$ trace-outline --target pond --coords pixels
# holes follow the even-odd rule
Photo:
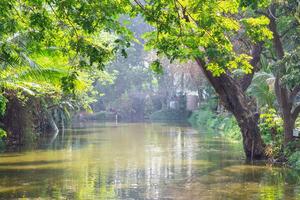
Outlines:
[[[122,124],[106,123],[84,123],[73,129],[60,134],[54,139],[45,140],[44,145],[38,150],[30,150],[0,154],[0,199],[14,199],[18,198],[31,199],[154,199],[185,199],[189,200],[196,199],[212,200],[223,199],[300,199],[300,173],[289,169],[267,166],[263,164],[246,164],[244,160],[241,145],[227,141],[223,138],[203,132],[198,132],[187,125],[154,123],[127,123]]]

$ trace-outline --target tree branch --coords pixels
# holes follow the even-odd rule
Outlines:
[[[246,74],[242,79],[241,77],[240,84],[241,86],[243,91],[247,90],[251,83],[255,72],[259,71],[259,69],[258,64],[260,60],[263,47],[263,42],[261,42],[259,43],[254,45],[251,51],[252,57],[250,63],[253,67],[253,69],[251,73],[250,74]]]
[[[278,104],[281,106],[278,106],[282,109],[281,107],[282,103],[281,99],[280,80],[279,76],[277,73],[275,80],[274,86],[275,92],[275,94],[277,98]]]
[[[295,86],[291,92],[290,94],[290,98],[289,98],[291,103],[293,103],[297,95],[300,91],[300,85],[296,86]]]
[[[268,17],[270,21],[269,27],[271,31],[273,34],[273,42],[275,50],[276,53],[279,59],[283,59],[284,55],[285,55],[282,43],[280,36],[278,32],[276,21],[276,18],[274,18],[274,14],[276,11],[276,10],[273,4],[269,10],[269,14]]]
[[[139,0],[134,0],[135,3],[143,10],[145,10],[144,6],[142,4]]]

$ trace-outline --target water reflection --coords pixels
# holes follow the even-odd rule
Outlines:
[[[44,142],[42,150],[17,153],[0,154],[0,195],[1,199],[29,198],[62,199],[295,199],[300,198],[299,174],[295,171],[277,168],[272,168],[261,165],[245,165],[242,159],[243,154],[239,145],[226,142],[220,138],[198,133],[194,130],[186,126],[159,124],[141,124],[87,124],[59,135],[51,144]]]

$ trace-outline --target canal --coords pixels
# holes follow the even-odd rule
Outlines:
[[[216,134],[200,132],[186,125],[176,124],[150,123],[123,123],[118,124],[110,123],[85,123],[78,125],[74,128],[61,133],[55,138],[47,138],[39,149],[5,153],[0,154],[0,199],[15,199],[19,198],[30,199],[162,199],[185,199],[189,200],[198,199],[208,200],[229,199],[283,199],[287,200],[300,199],[300,172],[280,167],[271,167],[261,163],[252,164],[245,162],[242,149],[239,143],[230,142]]]

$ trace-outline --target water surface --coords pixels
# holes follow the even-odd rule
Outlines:
[[[267,166],[263,164],[257,165],[246,164],[243,159],[243,153],[241,147],[238,143],[231,143],[222,138],[203,132],[199,133],[195,130],[187,126],[179,125],[142,123],[132,124],[113,124],[87,123],[81,125],[77,128],[60,133],[56,138],[49,138],[43,141],[42,149],[11,153],[0,153],[0,199],[15,199],[19,198],[30,199],[155,199],[202,199],[206,200],[231,199],[284,199],[288,200],[300,199],[300,173],[292,170]]]

